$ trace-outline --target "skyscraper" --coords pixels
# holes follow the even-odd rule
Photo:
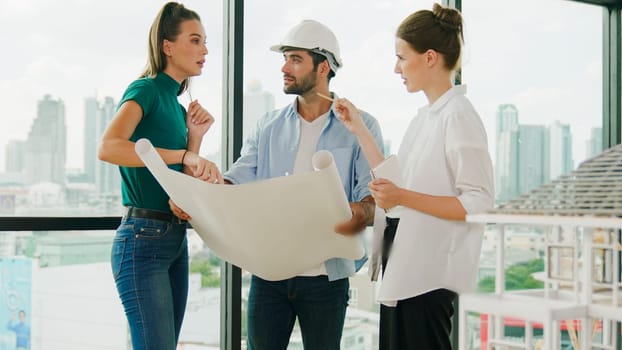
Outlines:
[[[572,155],[572,137],[569,124],[562,124],[558,121],[556,121],[549,127],[550,155],[550,178],[554,179],[573,170],[574,165]]]
[[[103,193],[120,193],[120,175],[117,166],[97,160],[95,163],[95,182],[98,192]],[[95,120],[95,143],[97,144],[101,138],[107,126],[115,115],[115,103],[113,97],[105,97],[103,103],[98,107]],[[95,160],[96,154],[94,149],[90,156]]]
[[[519,125],[518,162],[518,193],[525,193],[540,186],[549,180],[547,177],[548,158],[546,154],[548,152],[547,137],[547,131],[545,127],[541,125]]]
[[[85,103],[84,108],[84,170],[86,181],[90,183],[95,183],[96,152],[98,140],[98,137],[96,125],[97,115],[99,108],[99,104],[96,97],[89,97],[84,100]]]
[[[245,139],[248,136],[250,131],[254,128],[257,121],[260,118],[266,113],[274,109],[274,95],[269,92],[263,90],[260,82],[256,80],[252,80],[247,84],[247,88],[243,98],[243,134]]]
[[[602,128],[596,127],[592,128],[591,127],[590,138],[586,143],[586,157],[589,158],[593,157],[599,154],[603,151],[603,133]]]
[[[84,156],[84,171],[88,182],[94,183],[97,191],[102,194],[117,194],[120,190],[120,176],[117,166],[97,160],[97,147],[102,136],[106,128],[114,116],[116,108],[115,100],[111,97],[105,97],[101,103],[96,97],[85,98],[84,119],[85,117]]]
[[[496,153],[495,176],[496,196],[498,201],[505,201],[518,195],[518,134],[519,130],[518,123],[518,110],[513,104],[503,104],[498,107],[496,122]]]
[[[59,99],[54,101],[50,95],[45,95],[43,99],[38,102],[37,112],[37,116],[33,123],[26,142],[26,146],[24,164],[26,183],[31,184],[42,182],[50,182],[65,185],[66,140],[65,109],[63,101]]]

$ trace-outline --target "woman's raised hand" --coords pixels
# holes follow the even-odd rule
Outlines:
[[[340,98],[335,101],[335,109],[337,113],[338,118],[349,131],[358,136],[366,127],[362,119],[358,110],[350,101],[345,98]]]
[[[203,107],[199,104],[198,100],[194,100],[189,104],[187,112],[186,121],[186,125],[188,129],[189,137],[203,137],[213,124],[215,120],[213,116]]]

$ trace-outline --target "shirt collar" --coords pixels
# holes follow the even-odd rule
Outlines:
[[[292,104],[290,104],[290,108],[289,112],[285,115],[292,118],[297,118],[298,116],[297,107],[298,103],[298,99],[296,98]],[[330,93],[333,100],[333,101],[329,110],[329,118],[336,118],[336,114],[334,110],[335,106],[335,101],[339,98],[337,94],[333,92]]]
[[[461,95],[465,95],[467,90],[466,85],[458,85],[454,86],[448,90],[442,95],[432,104],[428,106],[429,110],[433,112],[437,112],[450,100],[454,97]]]
[[[154,80],[160,85],[167,91],[169,91],[173,93],[176,97],[178,93],[181,85],[175,80],[167,74],[163,72],[158,72]]]

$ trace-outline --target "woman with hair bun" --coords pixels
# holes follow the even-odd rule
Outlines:
[[[432,10],[417,11],[406,18],[397,29],[395,47],[397,59],[394,72],[400,75],[409,93],[423,91],[429,104],[420,108],[407,129],[397,156],[404,187],[398,187],[390,179],[377,178],[370,183],[369,187],[378,207],[389,211],[376,210],[374,230],[382,249],[376,249],[375,254],[381,254],[382,278],[378,299],[381,304],[380,319],[380,349],[399,349],[438,350],[451,349],[450,338],[453,301],[458,293],[473,290],[476,284],[477,271],[484,226],[465,222],[466,215],[485,212],[493,207],[494,193],[492,164],[488,151],[486,132],[479,116],[466,96],[466,85],[453,86],[455,73],[459,66],[463,38],[461,14],[456,10],[435,4]],[[337,104],[338,117],[350,131],[355,134],[372,169],[381,164],[385,159],[362,120],[356,107],[346,99],[338,99]],[[377,267],[372,256],[370,271]]]

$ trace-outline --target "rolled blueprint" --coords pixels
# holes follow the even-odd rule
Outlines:
[[[286,176],[239,185],[222,185],[208,183],[168,168],[147,138],[136,141],[135,151],[172,200],[193,218],[190,223],[209,248],[220,257],[266,280],[281,280],[301,274],[331,258],[359,259],[363,256],[364,250],[359,239],[334,233],[334,225],[351,219],[351,211],[331,153],[327,151],[318,151],[313,158],[315,172]]]

